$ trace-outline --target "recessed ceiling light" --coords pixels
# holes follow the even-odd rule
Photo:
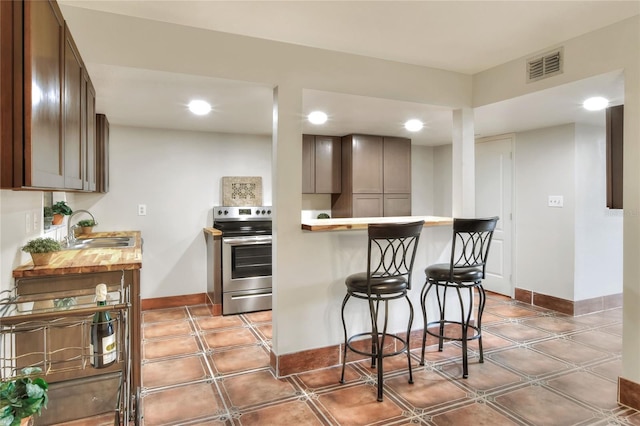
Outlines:
[[[211,110],[211,106],[208,102],[201,100],[192,100],[188,105],[189,110],[193,113],[197,115],[204,115],[208,114]]]
[[[409,119],[404,125],[405,129],[412,132],[416,132],[421,130],[423,128],[424,124],[420,120],[416,119]]]
[[[609,102],[606,98],[600,97],[593,97],[586,99],[583,103],[583,107],[590,111],[598,111],[604,109],[609,106]]]
[[[308,121],[314,124],[318,125],[323,124],[327,121],[328,117],[327,114],[321,111],[312,111],[307,117]]]

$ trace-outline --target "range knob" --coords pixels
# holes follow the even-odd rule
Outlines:
[[[222,213],[222,210],[218,210],[217,213],[219,215],[223,214]]]
[[[267,210],[267,214],[271,215],[271,210]]]
[[[266,210],[262,210],[262,213],[263,215],[266,214]]]
[[[224,215],[228,215],[229,211],[228,213],[228,210],[225,210],[224,213]]]

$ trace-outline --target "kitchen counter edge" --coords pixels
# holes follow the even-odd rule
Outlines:
[[[366,230],[369,224],[392,223],[404,223],[425,220],[424,227],[445,226],[453,224],[453,218],[448,217],[430,216],[401,216],[399,217],[374,217],[352,218],[318,219],[304,220],[301,225],[302,230],[315,232],[316,231],[332,231],[355,230]]]
[[[64,250],[54,253],[50,263],[43,266],[35,266],[30,262],[20,266],[13,270],[13,278],[34,277],[48,275],[57,275],[102,272],[118,270],[129,270],[142,269],[142,239],[140,231],[114,231],[112,232],[98,232],[82,235],[82,238],[99,237],[114,237],[118,236],[135,237],[135,246],[127,248],[95,248],[72,250]]]
[[[206,235],[209,235],[214,237],[220,237],[222,236],[222,232],[219,230],[215,228],[209,228],[204,228],[203,230]]]

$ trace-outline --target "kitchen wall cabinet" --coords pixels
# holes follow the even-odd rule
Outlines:
[[[385,217],[407,216],[411,216],[411,193],[407,194],[384,194],[383,205],[383,212]]]
[[[384,137],[383,141],[384,159],[384,178],[383,182],[385,194],[411,194],[411,141],[405,138],[391,137]]]
[[[86,105],[83,99],[86,95],[83,78],[84,65],[74,41],[68,29],[65,26],[64,55],[64,79],[63,83],[64,91],[64,112],[62,129],[64,138],[64,188],[79,190],[83,189],[83,182],[84,164],[86,160],[82,158],[86,148],[86,136],[83,138],[83,131],[87,131],[82,126],[83,109]]]
[[[319,194],[340,193],[342,185],[341,168],[341,138],[339,137],[312,135],[303,135],[303,155],[302,174],[303,178],[302,187],[302,193]]]
[[[96,192],[107,193],[109,190],[109,123],[107,117],[103,114],[96,114],[96,130],[95,134],[96,140]]]
[[[22,1],[0,2],[0,47],[2,51],[2,60],[0,76],[0,89],[2,93],[2,110],[0,122],[0,149],[2,156],[0,187],[14,189],[46,189],[55,190],[90,191],[95,189],[95,177],[90,176],[95,167],[95,150],[88,146],[94,139],[95,90],[87,85],[88,75],[79,52],[66,25],[59,7],[54,0],[40,1]]]
[[[360,217],[405,216],[411,214],[411,140],[403,138],[377,136],[371,135],[349,135],[342,138],[343,192],[332,196],[332,217]]]
[[[22,176],[17,176],[18,181],[13,182],[15,187],[64,188],[64,148],[62,138],[62,107],[63,95],[62,91],[63,73],[62,53],[64,44],[64,21],[57,3],[50,1],[27,1],[22,4],[22,20],[18,15],[14,15],[14,25],[22,26],[23,40],[15,40],[14,49],[22,49],[21,55],[24,67],[22,76],[17,73],[13,76],[19,81],[24,90],[24,96],[21,103],[15,105],[16,109],[22,106],[22,111],[15,110],[16,116],[23,112],[24,116],[22,140],[24,145],[20,151],[24,153],[24,161],[22,165],[13,164],[22,169]]]
[[[83,73],[83,88],[85,95],[83,98],[85,100],[85,104],[82,110],[83,132],[83,136],[85,139],[86,152],[85,161],[86,167],[84,175],[83,190],[93,192],[97,190],[97,148],[96,133],[95,90],[88,74],[85,69]]]

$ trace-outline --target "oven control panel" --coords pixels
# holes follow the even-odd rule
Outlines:
[[[213,209],[214,221],[222,219],[245,220],[253,220],[260,219],[265,220],[271,219],[273,210],[271,206],[218,206]]]

